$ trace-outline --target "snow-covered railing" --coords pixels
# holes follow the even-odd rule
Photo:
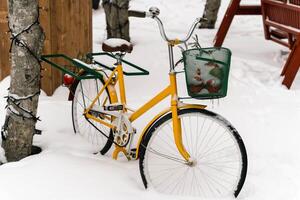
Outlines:
[[[114,55],[106,52],[102,52],[98,53],[90,53],[85,56],[90,60],[92,64],[89,64],[77,59],[68,57],[67,55],[61,54],[57,54],[43,55],[41,58],[43,61],[49,64],[53,67],[56,68],[61,71],[65,74],[67,74],[77,79],[78,80],[94,78],[102,78],[103,74],[98,71],[109,70],[113,71],[114,69],[113,63],[111,63],[111,67],[108,66],[100,62],[101,61],[94,60],[94,57],[101,56],[108,56],[115,59]],[[121,62],[126,64],[134,69],[135,71],[130,72],[124,71],[124,75],[132,76],[143,75],[148,75],[149,73],[148,71],[130,62],[123,59],[121,59]],[[76,68],[76,72],[67,67],[68,66],[73,66]],[[82,75],[82,74],[84,74],[79,71],[82,70],[89,73]],[[66,65],[61,63],[69,63]]]
[[[43,55],[41,58],[43,61],[58,69],[64,73],[69,75],[79,80],[93,77],[96,78],[102,78],[102,74],[100,73],[88,64],[81,61],[80,60],[71,58],[63,54],[52,54],[48,55]],[[77,73],[68,68],[66,65],[60,64],[62,63],[67,63],[72,66],[77,67],[75,68],[80,69],[77,71],[83,70],[87,72],[89,73],[86,75],[81,75],[81,73]],[[62,60],[60,63],[59,60]]]

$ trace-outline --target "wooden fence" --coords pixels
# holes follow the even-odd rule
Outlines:
[[[0,0],[0,80],[1,80],[6,77],[10,73],[9,64],[9,53],[8,51],[10,43],[9,40],[9,34],[7,33],[8,29],[7,22],[7,1],[5,0]]]
[[[45,33],[46,37],[44,49],[44,54],[64,53],[72,57],[80,57],[88,52],[92,51],[92,0],[39,0],[40,12],[40,21]],[[0,0],[0,80],[6,77],[10,72],[9,53],[8,53],[10,45],[7,21],[6,17],[7,15],[7,0]],[[62,82],[62,75],[60,71],[51,68],[50,66],[43,64],[43,68],[46,68],[42,72],[42,89],[50,96],[54,91]]]

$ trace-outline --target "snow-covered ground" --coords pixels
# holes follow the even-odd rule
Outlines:
[[[279,52],[286,49],[274,43],[264,40],[261,16],[240,16],[235,19],[225,41],[224,45],[232,50],[233,54],[230,77],[228,96],[218,101],[207,101],[209,109],[219,113],[225,117],[237,128],[245,143],[248,154],[249,167],[247,179],[238,199],[252,200],[300,199],[300,158],[299,154],[300,106],[300,77],[299,73],[290,91],[280,84],[283,78],[279,77],[283,63]],[[138,168],[138,161],[115,161],[110,158],[92,154],[94,150],[80,136],[74,135],[71,120],[71,103],[67,101],[67,90],[60,87],[52,97],[40,96],[39,112],[42,122],[38,123],[37,127],[43,131],[43,135],[34,137],[34,143],[42,147],[44,151],[40,154],[26,158],[18,162],[6,164],[0,167],[0,200],[17,200],[22,199],[29,200],[71,200],[118,199],[194,199],[189,197],[166,196],[151,190],[144,191]],[[168,70],[167,47],[160,37],[157,25],[153,20],[132,18],[130,22],[132,42],[135,50],[125,58],[150,70],[150,75],[146,77],[126,77],[128,102],[131,107],[137,107],[163,88],[168,81]],[[132,0],[131,9],[147,10],[151,6],[158,6],[162,12],[160,16],[169,34],[174,37],[183,37],[196,17],[201,16],[205,0],[146,0]],[[105,25],[103,9],[99,9],[93,13],[94,17],[94,51],[99,51],[105,36]],[[211,46],[216,30],[195,30],[204,46]],[[166,101],[136,123],[139,132],[144,125],[151,119],[154,113],[167,106]],[[0,83],[0,97],[6,96],[9,83],[8,78]],[[5,100],[0,98],[0,123],[4,122],[5,113],[4,108]],[[229,1],[222,1],[222,5],[217,26],[219,25]],[[185,80],[180,79],[179,84],[180,89],[184,95]],[[176,51],[176,56],[180,58],[180,51]],[[259,1],[250,0],[254,3]]]

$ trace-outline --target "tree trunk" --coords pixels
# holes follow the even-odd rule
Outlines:
[[[202,28],[214,28],[216,21],[217,21],[218,13],[221,4],[221,0],[206,0],[205,9],[204,8],[203,18],[206,18],[207,20],[208,21],[204,22],[201,24]]]
[[[130,41],[129,28],[128,12],[129,4],[129,0],[111,0],[113,1],[107,0],[103,0],[102,4],[104,8],[106,16],[107,32],[107,38],[121,38]]]
[[[2,147],[4,148],[6,157],[8,162],[19,160],[31,154],[33,136],[35,132],[35,125],[37,120],[36,116],[40,89],[40,75],[41,67],[39,61],[40,55],[43,47],[44,37],[43,31],[38,22],[39,13],[38,6],[38,0],[9,0],[9,24],[11,31],[12,40],[11,55],[11,81],[9,90],[6,120],[2,130]]]

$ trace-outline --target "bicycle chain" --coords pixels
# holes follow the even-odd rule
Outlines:
[[[108,136],[96,126],[85,116],[85,119],[99,132],[111,142],[119,147],[123,147],[125,146],[121,146],[114,141],[114,139],[112,139]],[[73,96],[73,98],[76,98],[75,95],[75,94],[71,89],[69,86],[68,88],[70,92]],[[127,142],[126,145],[128,144]],[[76,99],[75,100],[77,101]]]
[[[112,139],[108,136],[95,125],[86,117],[84,118],[99,132],[104,136],[110,141],[114,144],[118,146],[119,147],[126,147],[129,142],[129,139],[128,142],[124,145],[120,145],[113,140],[115,139]]]

